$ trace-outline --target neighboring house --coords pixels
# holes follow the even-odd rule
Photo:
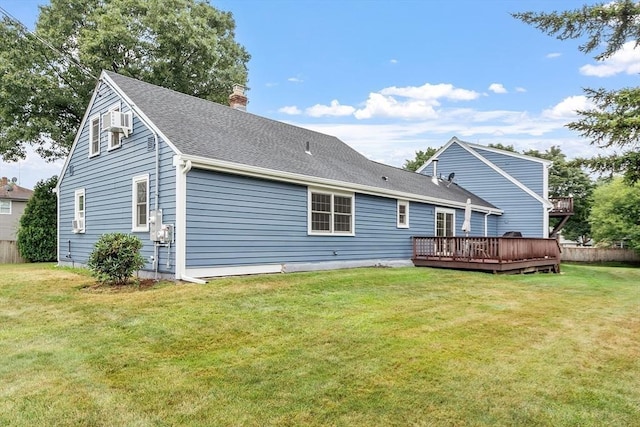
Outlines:
[[[7,177],[2,177],[0,184],[0,241],[16,241],[18,228],[20,219],[28,201],[33,194],[33,191],[19,186],[14,182],[10,182]]]
[[[498,224],[503,209],[455,184],[371,161],[334,137],[243,112],[247,97],[238,89],[229,97],[234,109],[109,72],[102,72],[69,155],[63,167],[57,188],[59,263],[65,265],[85,265],[94,244],[103,232],[130,232],[143,239],[144,272],[194,281],[198,278],[227,275],[379,265],[409,264],[412,256],[412,236],[460,235],[467,199],[471,201],[471,227],[477,235],[492,235],[503,228]]]
[[[509,232],[520,232],[523,237],[549,238],[549,215],[555,206],[548,198],[548,173],[552,162],[542,159],[512,152],[465,142],[454,137],[438,151],[417,171],[423,174],[433,174],[434,169],[444,177],[452,176],[456,183],[504,211],[503,215],[495,222],[496,228],[490,232],[494,235],[501,236]]]

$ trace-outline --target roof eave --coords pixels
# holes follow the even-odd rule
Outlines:
[[[309,186],[320,186],[341,191],[357,192],[363,194],[434,204],[441,206],[464,209],[466,205],[464,202],[459,202],[416,194],[397,191],[376,187],[294,173],[264,168],[198,156],[182,154],[179,158],[191,161],[193,167],[210,170],[274,180]],[[498,208],[479,205],[472,205],[472,210],[479,212],[501,215],[504,211]]]

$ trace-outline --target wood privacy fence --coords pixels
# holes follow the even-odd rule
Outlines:
[[[623,262],[640,263],[640,256],[632,250],[628,249],[598,248],[592,247],[562,247],[562,261],[583,262]]]
[[[0,264],[17,263],[21,263],[26,262],[19,254],[16,241],[0,240]]]

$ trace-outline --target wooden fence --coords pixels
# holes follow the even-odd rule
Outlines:
[[[15,241],[0,240],[0,264],[17,263],[21,263],[25,262],[20,255],[18,251],[17,245]]]
[[[562,247],[562,261],[581,262],[621,262],[640,263],[640,256],[632,250],[628,249],[598,248],[594,247]]]

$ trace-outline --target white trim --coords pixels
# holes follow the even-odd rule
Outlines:
[[[436,207],[434,214],[434,236],[439,237],[456,237],[456,210],[447,208]],[[453,215],[452,232],[453,232],[452,236],[438,236],[437,231],[438,231],[437,220],[438,213],[451,214]]]
[[[87,208],[86,203],[86,193],[85,188],[81,188],[74,191],[74,216],[73,221],[80,221],[78,224],[78,228],[73,229],[73,233],[80,234],[85,233],[86,227]],[[79,206],[79,199],[80,195],[82,197],[83,207],[82,211],[80,211]],[[82,213],[81,216],[78,214]]]
[[[470,147],[468,143],[461,141],[454,136],[452,139],[434,154],[418,171],[419,172],[426,168],[431,163],[434,158],[438,158],[438,156],[450,146],[455,143],[488,166],[496,172],[505,178],[532,197],[541,203],[547,209],[554,207],[547,199],[542,197],[523,184],[518,180],[478,153]],[[475,208],[475,205],[472,210],[483,212],[487,212],[486,208],[480,210]],[[498,213],[494,210],[491,210],[492,213]],[[497,150],[502,153],[504,150]]]
[[[282,273],[282,264],[267,264],[265,265],[228,266],[220,267],[210,267],[186,268],[185,275],[195,278],[218,277],[240,275],[258,274],[277,273]]]
[[[95,114],[89,118],[89,141],[88,145],[89,151],[88,157],[91,158],[99,155],[101,146],[101,119],[100,114]],[[93,139],[97,136],[97,151],[93,152]],[[97,135],[95,133],[93,124],[94,120],[97,120]]]
[[[397,202],[396,211],[397,225],[396,223],[397,228],[410,228],[409,217],[409,212],[410,202],[406,200],[402,200],[398,199]],[[405,223],[401,223],[400,220],[400,208],[401,206],[405,206]]]
[[[86,109],[75,137],[71,148],[68,155],[67,155],[64,163],[59,175],[57,184],[54,191],[59,191],[65,174],[73,154],[79,142],[80,137],[83,129],[88,119],[91,108],[94,104],[95,100],[99,93],[100,87],[102,83],[99,79],[95,87],[91,98]],[[57,218],[60,218],[59,214]]]
[[[505,155],[512,157],[519,158],[525,160],[532,161],[548,165],[552,164],[553,162],[549,160],[527,155],[519,153],[501,149],[468,142],[463,142],[473,148],[487,151]]]
[[[371,186],[328,179],[264,168],[197,156],[187,155],[181,155],[180,159],[192,161],[193,167],[201,169],[272,180],[306,186],[320,187],[325,190],[349,193],[355,193],[364,194],[431,204],[455,208],[465,208],[467,202],[457,202],[449,200],[380,188]],[[486,212],[491,211],[492,214],[501,215],[503,210],[480,205],[472,205],[473,210],[479,212]]]
[[[122,140],[124,136],[122,133],[118,133],[109,131],[107,133],[107,151],[111,151],[120,148],[122,145]],[[112,105],[108,108],[107,112],[116,111],[122,112],[121,102],[119,99],[118,102]],[[112,145],[112,142],[114,135],[118,135],[118,145]],[[133,122],[133,117],[132,120]]]
[[[175,276],[179,281],[185,273],[186,269],[186,174],[184,171],[186,168],[186,164],[178,154],[173,157],[173,164],[175,168],[176,188],[175,200],[176,206],[176,226],[174,231],[175,243]]]
[[[135,176],[132,179],[132,232],[149,232],[149,203],[150,199],[149,188],[149,174],[145,174],[141,175]],[[137,222],[137,209],[138,205],[137,200],[137,184],[142,182],[146,184],[146,219],[144,226],[139,225]]]
[[[61,260],[60,253],[60,244],[61,246],[60,233],[61,229],[60,224],[60,193],[57,187],[53,190],[56,196],[56,216],[57,214],[56,221],[56,246],[57,260],[59,264]]]
[[[8,208],[9,208],[8,212],[2,212],[0,209],[0,214],[3,215],[11,215],[12,213],[12,200],[10,200],[2,199],[4,200],[0,200],[0,203],[4,203],[4,202],[8,203]]]
[[[154,130],[171,149],[175,154],[180,155],[182,154],[173,143],[171,143],[169,139],[148,117],[144,112],[140,110],[130,98],[126,94],[108,75],[105,71],[102,71],[99,80],[105,82],[129,107],[146,125],[148,127]],[[132,128],[133,126],[133,116],[132,118]],[[92,102],[88,105],[92,105],[93,98]]]
[[[355,236],[355,193],[349,192],[338,192],[324,188],[312,187],[308,187],[308,204],[307,208],[308,218],[308,235],[315,236]],[[312,194],[321,194],[330,196],[330,221],[329,219],[330,230],[325,232],[312,230]],[[351,202],[350,225],[350,232],[342,232],[334,230],[334,220],[335,214],[334,201],[336,196],[341,197],[350,198]]]

